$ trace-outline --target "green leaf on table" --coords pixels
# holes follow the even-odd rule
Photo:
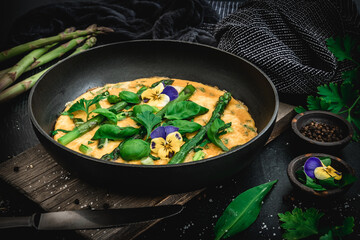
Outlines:
[[[135,104],[137,104],[141,102],[140,98],[139,98],[138,94],[128,91],[121,91],[119,94],[120,99],[128,103]]]
[[[334,238],[333,239],[333,234],[331,230],[329,232],[319,238],[319,240],[333,240]]]
[[[98,108],[94,110],[93,109],[92,113],[97,113],[105,117],[111,122],[115,124],[116,124],[118,120],[117,119],[117,115],[111,111],[107,109],[103,108]]]
[[[359,74],[358,68],[356,68],[351,70],[345,71],[343,71],[341,76],[344,81],[344,83],[351,83],[355,84],[356,79],[358,78],[358,74]]]
[[[129,127],[120,127],[116,125],[110,124],[102,124],[98,130],[97,130],[92,139],[94,140],[103,139],[118,140],[122,140],[132,136],[138,133],[139,132],[139,128]]]
[[[271,189],[277,180],[271,182],[265,183],[247,190],[235,198],[227,207],[222,215],[218,220],[214,228],[216,240],[230,237],[246,229],[256,220],[261,209],[262,200]]]
[[[350,234],[353,232],[353,227],[355,226],[354,221],[354,217],[348,217],[346,218],[345,218],[342,226],[337,226],[333,227],[331,231],[332,231],[333,235],[340,238]]]
[[[210,110],[206,108],[201,106],[194,102],[190,101],[181,101],[174,104],[170,105],[167,109],[164,117],[171,120],[179,120],[192,118],[198,115],[201,115],[206,113]]]
[[[286,232],[281,236],[285,239],[290,240],[300,239],[314,235],[318,234],[318,227],[320,218],[325,214],[321,212],[314,208],[311,208],[303,212],[302,209],[296,208],[291,212],[288,211],[283,214],[281,213],[278,214],[280,221],[285,222],[280,225]]]
[[[302,113],[306,111],[308,111],[302,106],[298,106],[294,108],[294,111],[297,113]]]
[[[146,139],[148,139],[151,133],[153,128],[158,124],[161,123],[161,118],[157,116],[153,113],[149,111],[145,111],[140,113],[135,117],[132,119],[144,126],[147,132],[147,136]]]
[[[351,54],[353,49],[356,45],[356,40],[351,38],[348,34],[343,37],[339,37],[341,36],[328,38],[326,41],[327,47],[334,55],[337,59],[338,61],[342,61],[346,59],[351,60],[352,58]]]
[[[220,148],[224,151],[226,152],[230,150],[228,149],[217,135],[220,129],[224,126],[225,126],[225,122],[219,118],[216,118],[212,124],[211,125],[207,132],[207,135],[210,141]]]
[[[190,133],[197,131],[202,127],[201,125],[195,122],[184,120],[171,120],[173,121],[169,121],[163,124],[163,126],[168,126],[170,125],[179,128],[178,132],[181,134]]]

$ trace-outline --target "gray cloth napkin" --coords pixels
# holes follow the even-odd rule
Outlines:
[[[218,48],[233,53],[250,61],[262,69],[271,79],[280,93],[291,94],[311,94],[316,92],[316,87],[331,81],[337,82],[341,81],[341,72],[352,67],[350,62],[339,62],[327,48],[325,40],[330,37],[351,34],[359,39],[360,31],[360,20],[356,6],[351,0],[251,0],[240,4],[237,10],[224,18],[215,26],[214,34],[218,42]]]

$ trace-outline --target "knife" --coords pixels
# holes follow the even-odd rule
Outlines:
[[[86,210],[64,211],[44,213],[35,213],[31,216],[17,217],[0,217],[0,229],[23,227],[32,227],[38,230],[69,230],[92,229],[115,227],[135,223],[144,222],[167,217],[173,216],[182,211],[183,207],[180,205],[162,205],[162,206],[131,208],[112,209],[102,210]]]

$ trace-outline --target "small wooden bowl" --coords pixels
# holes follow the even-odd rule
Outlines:
[[[336,114],[326,111],[308,111],[301,113],[297,114],[292,120],[291,124],[293,132],[297,135],[303,145],[310,151],[316,152],[319,151],[329,151],[331,152],[336,151],[344,147],[349,143],[352,138],[353,134],[353,128],[350,123],[340,116]],[[303,135],[300,131],[303,127],[312,122],[313,121],[319,123],[326,124],[334,126],[338,126],[343,132],[344,138],[338,141],[328,142],[323,142],[314,140],[307,137]]]
[[[300,182],[296,177],[296,171],[300,169],[305,163],[308,158],[313,157],[329,157],[331,160],[331,166],[337,170],[343,173],[347,173],[355,176],[355,172],[353,168],[347,163],[341,159],[337,157],[331,155],[320,153],[310,153],[301,155],[292,160],[289,164],[287,170],[287,174],[290,181],[293,186],[298,190],[312,196],[323,198],[334,197],[338,197],[344,194],[348,191],[353,184],[350,184],[342,188],[338,188],[321,191],[316,191]]]

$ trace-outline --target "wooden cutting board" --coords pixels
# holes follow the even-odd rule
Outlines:
[[[88,208],[94,209],[115,208],[134,207],[151,206],[173,204],[184,204],[202,192],[204,189],[172,195],[159,195],[153,196],[124,194],[120,192],[111,191],[91,185],[82,180],[75,177],[61,167],[46,151],[40,144],[32,148],[5,162],[0,164],[0,177],[7,183],[15,188],[46,211],[55,211],[74,210]],[[156,221],[136,224],[124,227],[106,229],[88,230],[82,230],[76,232],[88,239],[123,239],[121,240],[133,239],[158,222]],[[268,141],[269,142],[273,140],[290,125],[290,120],[294,115],[293,106],[280,103],[279,111],[274,129]]]

